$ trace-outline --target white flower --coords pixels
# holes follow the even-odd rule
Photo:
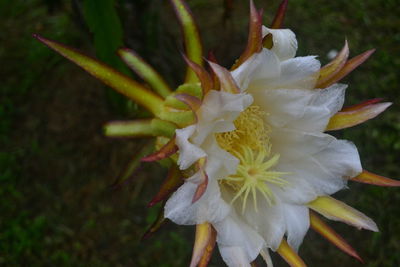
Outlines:
[[[187,169],[199,159],[206,158],[205,171],[208,176],[208,186],[203,196],[193,204],[192,199],[198,185],[201,181],[199,171],[191,177],[174,193],[165,206],[165,216],[178,224],[198,224],[209,221],[217,231],[217,241],[222,257],[229,266],[247,266],[266,248],[276,251],[286,234],[289,245],[297,250],[310,226],[308,203],[320,196],[330,195],[346,187],[347,179],[358,175],[362,170],[357,149],[351,142],[340,140],[324,132],[330,118],[342,108],[346,85],[336,84],[324,89],[314,89],[319,73],[320,63],[314,56],[294,57],[297,49],[297,43],[294,33],[289,30],[271,30],[263,27],[263,36],[271,32],[275,44],[271,50],[265,49],[249,58],[238,68],[233,71],[232,75],[242,93],[234,94],[221,91],[211,91],[206,95],[200,108],[197,112],[198,123],[176,131],[176,142],[180,152],[178,163],[182,170]]]

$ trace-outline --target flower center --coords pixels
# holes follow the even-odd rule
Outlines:
[[[269,185],[273,184],[282,187],[288,183],[280,177],[288,173],[274,171],[272,168],[279,162],[279,154],[271,155],[271,145],[269,139],[270,126],[265,123],[264,118],[266,114],[259,106],[251,105],[241,113],[234,123],[236,130],[229,132],[220,133],[216,134],[216,139],[221,148],[227,151],[240,160],[236,173],[220,180],[220,184],[228,187],[235,192],[231,202],[232,203],[238,199],[242,199],[242,212],[244,212],[249,195],[252,194],[253,204],[257,212],[257,194],[262,195],[271,206],[275,201],[274,195]]]

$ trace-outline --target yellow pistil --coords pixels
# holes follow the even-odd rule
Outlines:
[[[266,124],[264,120],[266,113],[261,110],[259,106],[253,105],[242,112],[234,122],[236,130],[229,132],[216,134],[216,138],[220,146],[240,160],[236,174],[224,178],[220,180],[220,184],[229,186],[235,193],[231,203],[235,202],[238,198],[242,199],[242,211],[243,213],[247,203],[247,199],[251,193],[255,210],[258,211],[257,206],[257,194],[259,193],[264,196],[268,203],[272,206],[275,202],[275,197],[269,185],[272,184],[282,187],[288,183],[280,177],[288,173],[271,170],[279,162],[279,154],[271,155],[271,146],[268,135],[270,131],[270,127]]]

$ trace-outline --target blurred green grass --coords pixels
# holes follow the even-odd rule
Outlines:
[[[154,164],[147,164],[129,183],[112,191],[109,186],[142,144],[144,140],[110,140],[102,136],[101,129],[103,123],[109,120],[141,116],[136,107],[116,111],[108,93],[101,84],[33,39],[30,35],[35,32],[78,48],[93,56],[96,52],[93,36],[85,22],[82,1],[46,0],[0,1],[0,63],[0,95],[0,266],[186,266],[190,258],[194,227],[166,225],[158,234],[141,243],[140,238],[157,214],[159,207],[149,209],[145,207],[165,174],[165,170]],[[298,55],[319,55],[323,64],[328,61],[326,55],[332,49],[340,49],[346,37],[349,42],[352,56],[376,47],[378,51],[361,67],[344,80],[348,85],[346,104],[353,104],[370,98],[383,97],[395,104],[379,118],[362,125],[342,131],[337,136],[354,141],[359,149],[364,168],[383,175],[400,179],[399,155],[400,149],[399,69],[400,65],[400,7],[396,0],[313,1],[297,0],[290,3],[285,25],[296,32],[299,43]],[[118,1],[117,9],[122,25],[124,43],[137,51],[149,62],[174,86],[183,78],[183,64],[179,52],[182,48],[179,29],[168,1],[146,0]],[[365,260],[367,266],[400,266],[400,190],[350,183],[350,189],[339,193],[340,198],[375,219],[382,232],[378,233],[359,231],[339,223],[330,224],[354,246]],[[233,9],[226,9],[222,0],[188,0],[198,22],[206,50],[214,50],[219,61],[227,66],[231,64],[244,48],[247,36],[248,6],[247,0],[233,2]],[[299,252],[310,266],[362,266],[310,231]],[[270,21],[279,1],[256,1],[257,5],[265,8],[265,24]],[[221,266],[221,258],[215,253],[211,266]],[[277,258],[277,266],[286,266]]]

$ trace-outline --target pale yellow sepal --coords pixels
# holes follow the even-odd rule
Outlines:
[[[307,205],[312,209],[331,220],[340,221],[344,222],[348,224],[356,227],[359,229],[365,229],[373,231],[378,233],[378,229],[374,221],[362,213],[356,210],[342,202],[328,196],[321,196]]]

